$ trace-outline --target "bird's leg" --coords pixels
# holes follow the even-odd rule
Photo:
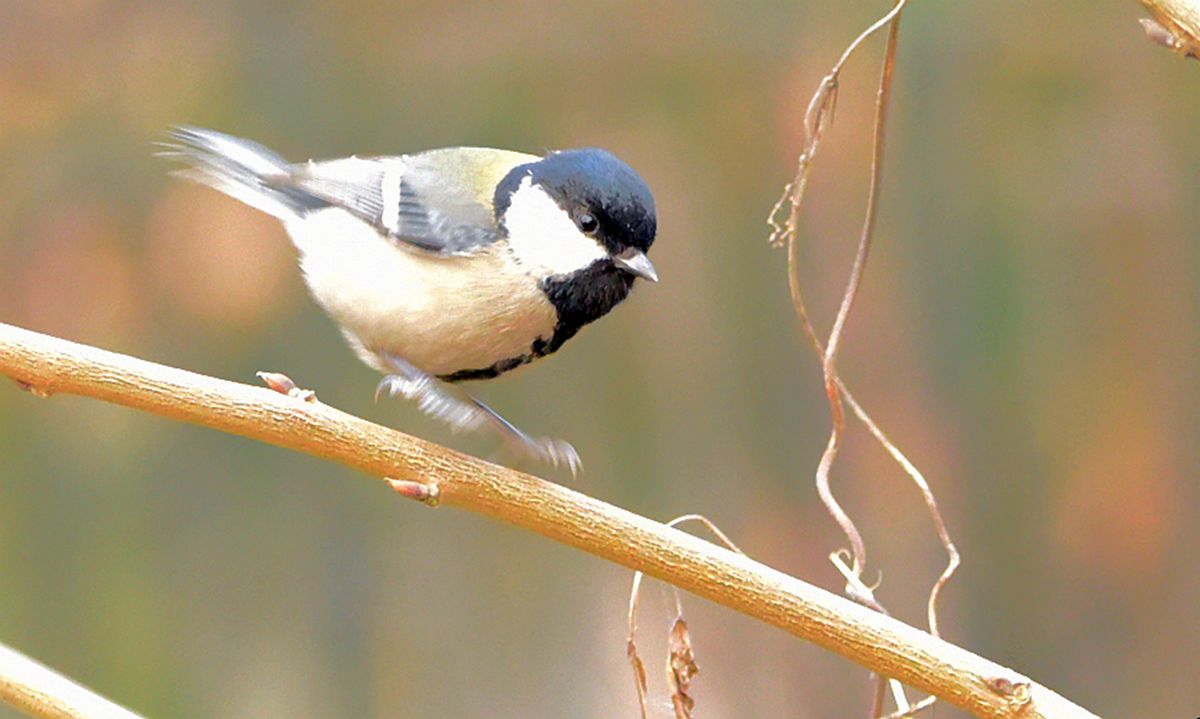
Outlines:
[[[426,414],[448,424],[455,431],[475,431],[489,426],[520,453],[556,466],[565,465],[575,475],[581,466],[579,455],[570,443],[550,438],[529,436],[486,404],[467,393],[444,382],[416,367],[404,359],[391,355],[381,355],[381,359],[393,373],[384,377],[376,389],[376,399],[385,394],[415,400],[419,409]]]
[[[566,441],[547,437],[535,437],[527,434],[507,420],[486,404],[470,395],[464,393],[467,399],[487,415],[493,428],[513,447],[520,453],[538,460],[548,462],[553,466],[565,465],[573,476],[577,475],[582,466],[580,457],[574,447]]]
[[[488,415],[470,398],[460,399],[446,384],[403,359],[392,355],[379,355],[385,366],[393,372],[382,379],[376,389],[376,401],[381,395],[400,396],[416,401],[419,409],[426,414],[449,425],[455,431],[476,430],[488,423]]]

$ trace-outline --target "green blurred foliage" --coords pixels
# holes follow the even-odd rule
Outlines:
[[[659,199],[661,234],[652,254],[662,276],[548,362],[479,390],[521,426],[573,440],[588,468],[571,486],[655,518],[705,512],[757,558],[833,589],[840,585],[825,556],[844,542],[818,505],[810,480],[829,427],[818,367],[800,335],[789,303],[782,253],[767,248],[765,216],[794,167],[802,109],[841,48],[887,3],[737,2],[185,2],[0,0],[0,320],[227,378],[252,381],[256,369],[282,370],[335,406],[477,453],[495,452],[487,438],[456,437],[399,403],[372,403],[374,380],[305,295],[284,234],[274,222],[213,192],[174,181],[151,152],[166,126],[188,122],[253,137],[295,159],[480,144],[534,151],[587,144],[609,147],[645,174]],[[1184,62],[1141,37],[1136,3],[1010,1],[1005,3],[914,2],[904,22],[878,243],[841,357],[847,381],[932,480],[966,564],[946,593],[942,626],[951,640],[1019,669],[1105,715],[1194,716],[1200,706],[1198,605],[1200,366],[1200,64]],[[460,511],[426,511],[335,465],[124,409],[67,397],[46,401],[0,385],[0,639],[140,711],[163,717],[635,717],[635,695],[623,648],[628,572],[538,538]],[[869,686],[861,668],[732,613],[691,599],[686,606],[702,671],[694,689],[702,716],[826,716],[865,713]],[[827,326],[843,284],[864,201],[871,108],[880,41],[848,66],[835,126],[819,159],[804,218],[804,278],[815,315]],[[852,431],[835,471],[836,490],[864,529],[883,599],[901,619],[923,622],[924,595],[944,560],[915,491],[860,428]],[[670,604],[653,584],[643,603],[643,647],[662,716],[667,715],[660,663]]]

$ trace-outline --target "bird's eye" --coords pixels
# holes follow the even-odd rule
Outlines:
[[[581,231],[585,233],[590,234],[596,231],[598,227],[598,222],[594,215],[585,212],[580,214],[577,219],[577,223]]]

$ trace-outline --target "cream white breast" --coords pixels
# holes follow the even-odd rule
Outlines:
[[[526,263],[542,267],[564,267],[579,254],[579,247],[562,255],[541,253],[529,247],[509,249],[504,242],[491,243],[469,256],[447,257],[397,244],[343,210],[330,208],[287,221],[286,228],[300,252],[300,265],[313,296],[338,323],[366,363],[387,372],[377,356],[386,352],[403,358],[424,371],[437,375],[488,367],[501,360],[528,355],[533,340],[552,337],[558,315],[530,274]],[[544,221],[544,209],[535,202],[521,204],[517,222]],[[566,229],[554,224],[555,232]]]

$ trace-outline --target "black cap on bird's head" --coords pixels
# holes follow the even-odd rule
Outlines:
[[[605,250],[613,266],[634,277],[657,281],[657,274],[645,254],[654,242],[657,226],[655,202],[649,187],[636,171],[610,152],[596,147],[550,152],[542,160],[515,167],[497,188],[495,204],[498,217],[505,214],[515,192],[526,182],[544,192],[571,221],[579,232],[589,237]]]
[[[596,222],[595,236],[615,255],[629,248],[646,252],[654,241],[657,227],[655,202],[652,193],[643,179],[627,164],[608,151],[597,148],[581,148],[550,153],[541,161],[530,166],[532,182],[542,186],[578,223],[581,215],[590,215]]]

